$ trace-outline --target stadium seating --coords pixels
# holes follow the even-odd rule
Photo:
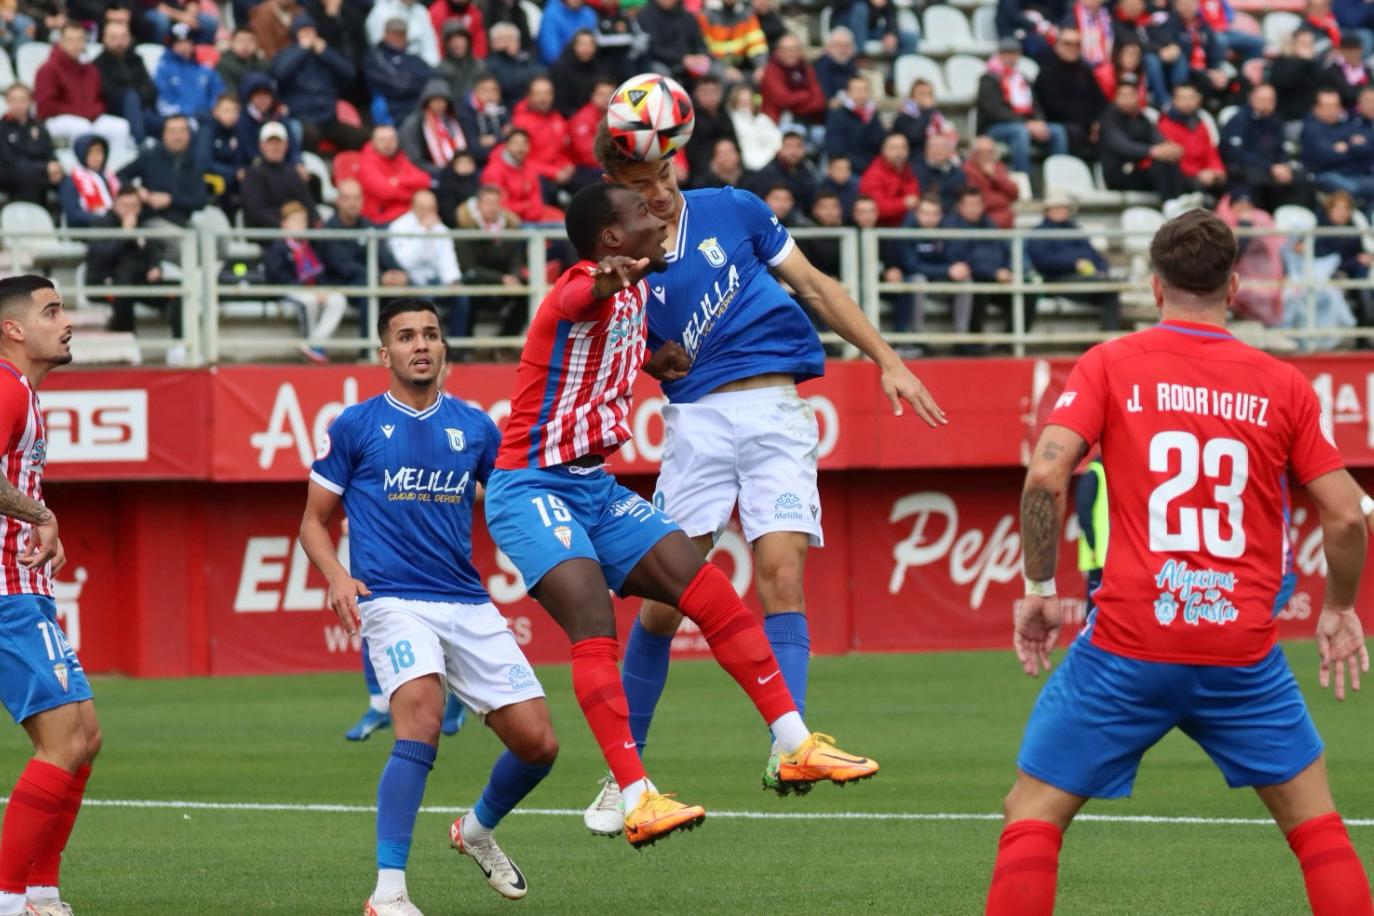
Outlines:
[[[938,96],[944,104],[955,107],[971,106],[975,103],[980,79],[986,71],[987,65],[983,59],[965,54],[956,54],[945,60],[944,71],[947,86],[946,95]]]
[[[353,152],[345,152],[335,156],[332,169],[333,179],[333,186],[336,188],[346,180],[357,180],[361,169],[361,157],[359,153]]]
[[[996,5],[981,5],[972,12],[971,18],[972,34],[976,40],[990,43],[995,47],[998,40],[996,25]]]
[[[1267,44],[1278,47],[1302,24],[1302,19],[1294,13],[1278,11],[1268,13],[1265,17],[1262,24],[1264,37]]]
[[[151,43],[140,43],[135,48],[150,76],[154,75],[165,51],[165,47],[161,44]]]
[[[36,41],[23,44],[18,47],[14,63],[15,75],[18,81],[32,88],[34,84],[36,73],[47,60],[51,52],[52,47],[49,43]]]
[[[0,232],[4,238],[4,247],[17,255],[31,259],[32,263],[41,268],[72,264],[84,258],[87,249],[85,244],[59,239],[52,215],[47,209],[32,203],[17,201],[6,204],[0,212]]]
[[[332,204],[337,197],[337,191],[332,179],[328,165],[317,155],[308,151],[302,151],[302,163],[310,174],[319,180],[321,187],[321,200],[327,204]]]
[[[225,213],[217,206],[208,206],[192,215],[191,224],[195,229],[210,231],[220,235],[219,256],[229,261],[255,261],[262,256],[262,246],[233,235],[229,235],[233,227]]]
[[[927,8],[924,13],[922,50],[927,54],[939,56],[955,53],[962,53],[987,56],[996,51],[996,43],[975,38],[968,19],[962,11],[950,6],[935,5]]]
[[[1218,124],[1216,120],[1206,109],[1199,109],[1198,114],[1200,119],[1206,128],[1214,145],[1220,145],[1220,132]]]
[[[1303,233],[1315,228],[1318,222],[1316,215],[1310,210],[1305,207],[1297,205],[1285,205],[1277,208],[1273,214],[1276,227],[1286,232],[1298,234]]]
[[[12,63],[9,55],[4,49],[0,48],[0,90],[14,83],[16,78]]]
[[[1076,157],[1067,155],[1051,155],[1046,158],[1043,165],[1043,184],[1047,192],[1056,191],[1069,194],[1081,205],[1090,208],[1119,206],[1123,198],[1120,193],[1101,189],[1096,185],[1092,172],[1086,163]]]
[[[919,54],[909,54],[898,57],[894,65],[894,88],[897,99],[906,99],[914,82],[918,79],[923,79],[931,83],[937,100],[948,97],[949,90],[940,64],[929,57]]]
[[[542,19],[542,6],[530,0],[520,0],[519,5],[524,13],[528,24],[530,34],[533,36],[538,36]]]

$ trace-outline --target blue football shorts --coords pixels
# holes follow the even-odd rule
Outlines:
[[[608,586],[619,594],[626,578],[642,558],[664,537],[679,529],[672,519],[642,497],[618,483],[613,475],[601,468],[560,467],[494,471],[488,480],[485,499],[486,520],[493,540],[520,572],[527,588],[532,590],[547,572],[570,558],[588,558],[600,563]]]
[[[1076,640],[1064,660],[1045,685],[1031,713],[1018,758],[1019,769],[1072,795],[1113,799],[1130,795],[1142,756],[1176,726],[1198,743],[1216,764],[1230,787],[1274,785],[1289,781],[1313,763],[1324,748],[1284,654],[1277,645],[1260,662],[1239,667],[1172,664],[1131,659],[1093,646],[1087,633]]]
[[[56,605],[52,598],[38,595],[0,595],[0,700],[16,722],[22,722],[34,715],[64,705],[91,699],[92,693],[81,665],[56,620]]]

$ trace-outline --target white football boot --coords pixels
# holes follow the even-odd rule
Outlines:
[[[407,893],[402,893],[380,900],[370,896],[365,905],[363,916],[423,916],[422,912],[410,900]]]
[[[522,873],[512,860],[497,845],[489,832],[475,836],[464,828],[471,815],[465,815],[451,824],[450,837],[452,847],[475,860],[491,887],[504,897],[514,900],[524,897],[528,891],[528,885]]]
[[[601,789],[593,803],[584,811],[584,824],[591,833],[601,836],[616,837],[623,831],[625,815],[624,801],[616,781],[608,772],[601,782]]]
[[[27,916],[74,916],[73,911],[69,905],[59,899],[41,902],[29,901],[27,905]]]

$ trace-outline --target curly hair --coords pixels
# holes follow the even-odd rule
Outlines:
[[[625,167],[635,165],[637,161],[625,155],[615,144],[610,136],[604,119],[598,127],[594,143],[594,154],[603,171],[614,178]]]

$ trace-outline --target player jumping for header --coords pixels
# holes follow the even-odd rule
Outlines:
[[[1026,729],[986,906],[989,916],[1040,916],[1052,913],[1062,833],[1089,798],[1128,796],[1142,755],[1176,726],[1204,748],[1232,787],[1253,786],[1285,835],[1301,866],[1315,916],[1368,916],[1374,912],[1367,877],[1331,797],[1320,739],[1276,638],[1274,599],[1283,576],[1285,536],[1281,488],[1286,473],[1305,486],[1321,518],[1328,575],[1325,603],[1317,624],[1321,684],[1328,687],[1334,670],[1337,700],[1368,670],[1368,655],[1355,602],[1367,541],[1358,491],[1332,441],[1312,387],[1296,369],[1238,341],[1225,330],[1226,313],[1237,291],[1236,242],[1228,226],[1208,211],[1194,210],[1162,226],[1151,244],[1152,289],[1163,319],[1159,326],[1094,347],[1078,361],[1034,451],[1022,497],[1021,516],[1027,595],[1016,611],[1014,645],[1028,675],[1048,667],[1062,621],[1053,582],[1070,475],[1090,446],[1100,442],[1107,467],[1111,544],[1094,614],[1042,691]]]
[[[824,374],[825,355],[810,318],[770,272],[770,268],[827,324],[880,366],[882,391],[900,416],[904,400],[932,428],[946,422],[939,407],[839,284],[813,266],[762,201],[751,192],[730,188],[680,191],[672,162],[636,162],[618,151],[602,125],[595,150],[608,179],[642,193],[654,215],[667,223],[665,269],[649,277],[649,346],[655,351],[644,368],[660,380],[671,403],[664,410],[665,444],[655,503],[679,524],[705,557],[738,506],[743,531],[752,548],[765,632],[799,712],[805,712],[810,644],[802,577],[808,548],[823,544],[817,473],[819,433],[812,407],[798,396],[795,384]],[[634,737],[642,753],[654,711],[667,679],[670,644],[683,616],[669,604],[647,601],[625,645],[623,679]],[[610,777],[584,817],[594,834],[619,834],[624,809]],[[762,779],[768,789],[805,791],[810,787],[779,778],[784,765],[775,745]]]
[[[365,916],[419,916],[406,890],[405,871],[415,820],[437,752],[447,692],[451,690],[506,744],[474,809],[451,826],[452,846],[474,859],[496,892],[515,900],[527,893],[526,878],[492,839],[493,828],[549,773],[558,751],[543,690],[497,608],[491,602],[471,561],[472,504],[477,485],[488,481],[500,436],[488,415],[440,392],[438,380],[446,355],[435,305],[424,299],[398,299],[384,306],[378,322],[382,362],[392,373],[388,392],[347,408],[332,424],[313,465],[301,531],[301,547],[329,582],[328,601],[351,636],[362,632],[391,711],[396,741],[378,784],[377,884],[364,909]],[[350,524],[350,570],[342,567],[326,525],[342,501]]]
[[[78,814],[93,761],[101,747],[101,734],[85,673],[56,619],[52,574],[66,562],[55,517],[43,502],[41,480],[46,458],[46,433],[35,389],[52,369],[71,362],[72,323],[51,280],[28,274],[0,280],[0,425],[6,444],[0,459],[0,644],[0,701],[27,733],[36,750],[10,794],[0,833],[0,916],[70,916],[72,911],[59,897],[60,862]]]
[[[763,631],[721,570],[709,563],[669,517],[619,483],[601,466],[629,437],[630,391],[645,354],[646,334],[644,273],[664,267],[662,243],[667,229],[640,195],[620,185],[600,184],[580,191],[567,210],[567,234],[583,261],[566,271],[539,307],[529,331],[517,373],[517,391],[487,493],[486,513],[492,537],[521,573],[531,593],[566,631],[572,643],[572,675],[576,696],[626,803],[624,831],[635,847],[701,822],[705,811],[659,794],[647,777],[631,733],[617,663],[619,651],[609,589],[674,605],[697,623],[721,666],[744,688],[778,738],[790,780],[847,782],[872,776],[879,769],[873,761],[837,750],[829,737],[809,733],[789,693]]]

